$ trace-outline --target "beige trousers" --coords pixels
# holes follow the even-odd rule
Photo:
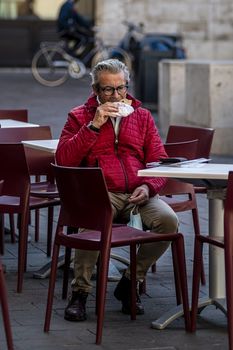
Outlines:
[[[139,212],[140,212],[143,224],[148,230],[159,233],[167,233],[176,232],[178,228],[178,219],[174,211],[162,200],[157,196],[156,196],[149,199],[148,203],[139,207]],[[92,287],[91,278],[98,256],[98,252],[93,251],[75,250],[74,269],[74,278],[71,285],[73,291],[81,290],[89,293]],[[150,243],[141,245],[138,250],[137,255],[137,280],[143,280],[148,270],[153,263],[158,260],[161,255],[165,252],[169,245],[169,242],[158,242],[154,243]],[[128,202],[129,194],[115,193],[109,193],[112,205],[113,206],[114,220],[119,220],[122,222],[128,222],[129,220],[130,212],[134,205],[129,203]],[[126,276],[130,274],[127,268]]]

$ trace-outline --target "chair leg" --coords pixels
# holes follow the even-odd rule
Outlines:
[[[98,281],[98,289],[97,293],[98,299],[98,309],[97,320],[96,339],[96,343],[97,345],[101,344],[103,326],[104,314],[106,295],[107,286],[108,274],[110,255],[110,248],[107,252],[105,247],[100,253],[99,264],[99,270],[100,272],[98,276],[97,275]]]
[[[4,255],[4,215],[2,212],[0,215],[0,254],[3,255]]]
[[[100,279],[96,278],[96,294],[95,309],[95,313],[97,316],[99,311],[98,307],[99,293],[99,280]],[[96,264],[96,276],[99,276],[100,272],[100,256],[99,254]]]
[[[175,248],[176,246],[176,251],[177,261],[179,266],[180,286],[181,291],[182,295],[183,307],[185,323],[185,327],[186,331],[190,332],[191,330],[190,310],[189,309],[188,289],[187,280],[186,263],[185,256],[184,239],[182,235],[179,235],[179,236],[174,243]]]
[[[137,286],[136,275],[136,246],[137,245],[133,244],[131,245],[130,246],[130,271],[131,289],[131,320],[136,320],[136,290]]]
[[[49,257],[51,256],[52,240],[53,226],[54,208],[53,206],[52,206],[48,208],[48,218],[47,235],[47,256]]]
[[[17,292],[20,293],[22,292],[23,281],[23,277],[26,266],[27,243],[28,237],[28,223],[29,215],[28,211],[26,212],[21,214],[20,217],[19,241],[18,246],[18,273],[17,288]]]
[[[71,248],[66,248],[65,253],[65,260],[64,265],[63,280],[62,297],[62,299],[66,299],[67,297],[68,291],[69,273],[71,257]]]
[[[198,213],[196,209],[194,208],[192,211],[193,222],[195,235],[199,235],[200,233],[200,229]],[[201,276],[201,281],[202,285],[206,285],[206,281],[204,269],[204,265],[203,258],[202,259]]]
[[[15,237],[15,227],[14,218],[14,214],[9,214],[10,231],[11,237],[11,243],[15,243],[16,242]]]
[[[71,248],[66,247],[65,252],[65,260],[63,278],[63,282],[62,295],[62,299],[66,299],[67,297],[68,289],[69,275],[71,256]],[[75,232],[78,232],[78,229],[75,230],[71,227],[67,227],[67,235],[71,234]]]
[[[173,242],[171,246],[172,252],[173,265],[174,277],[175,285],[176,295],[177,305],[180,305],[182,302],[181,292],[180,288],[181,284],[180,278],[179,267],[178,261],[177,252],[174,246],[174,244]]]
[[[227,312],[228,328],[228,332],[229,350],[233,350],[233,303],[232,299],[233,291],[233,263],[232,259],[231,248],[227,247],[225,249],[225,269],[226,289],[226,294]]]
[[[196,238],[195,237],[194,254],[193,277],[192,294],[192,299],[191,320],[191,331],[194,332],[196,331],[196,322],[198,310],[198,303],[199,291],[201,275],[202,257],[202,248],[203,244]]]
[[[40,214],[39,216],[40,212],[39,209],[35,209],[35,242],[38,242],[39,240],[39,234],[40,218]]]
[[[5,285],[5,281],[4,274],[2,267],[2,265],[0,262],[0,296],[2,311],[4,325],[7,343],[8,350],[13,350],[13,341],[11,328],[9,314],[7,297],[7,293]]]
[[[44,327],[44,332],[49,332],[50,326],[51,316],[52,312],[52,308],[54,293],[56,277],[58,261],[60,246],[56,244],[54,244],[53,251],[52,261],[50,277],[49,284],[47,302],[46,313]]]

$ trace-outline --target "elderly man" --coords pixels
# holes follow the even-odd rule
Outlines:
[[[147,162],[157,161],[167,156],[151,113],[142,107],[140,102],[128,94],[129,72],[126,66],[118,60],[110,59],[98,63],[91,71],[93,93],[84,104],[73,109],[69,114],[68,119],[62,131],[56,154],[56,160],[59,165],[70,166],[85,166],[89,167],[98,166],[102,168],[108,188],[114,215],[114,220],[120,219],[125,222],[129,221],[130,213],[133,207],[137,205],[144,227],[154,232],[163,233],[176,232],[178,225],[177,216],[167,204],[159,198],[158,193],[167,181],[163,178],[143,178],[137,176],[138,169],[144,169]],[[65,319],[72,321],[82,321],[86,319],[86,301],[92,287],[91,280],[92,273],[98,257],[98,252],[77,250],[75,253],[74,276],[72,283],[72,296],[65,310]],[[137,282],[143,281],[150,266],[164,253],[168,246],[168,242],[160,242],[140,246],[137,255]],[[114,292],[115,297],[122,302],[122,313],[130,314],[130,271],[126,269]],[[137,314],[144,314],[144,309],[137,291]]]

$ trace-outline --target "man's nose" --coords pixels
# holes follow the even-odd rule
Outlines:
[[[115,94],[119,95],[119,93],[117,89],[114,89],[113,94],[114,96]]]

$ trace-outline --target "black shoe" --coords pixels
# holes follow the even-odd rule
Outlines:
[[[115,295],[116,299],[122,302],[122,312],[125,314],[131,314],[131,284],[130,280],[126,277],[122,276],[121,280],[118,283],[114,292],[114,297]],[[144,314],[144,308],[141,302],[138,291],[137,289],[136,294],[136,315],[140,315]]]
[[[88,293],[81,291],[77,291],[79,292],[72,292],[72,296],[65,310],[64,317],[66,320],[71,321],[77,322],[81,321],[85,321],[87,317],[86,314],[86,302],[88,295]]]

